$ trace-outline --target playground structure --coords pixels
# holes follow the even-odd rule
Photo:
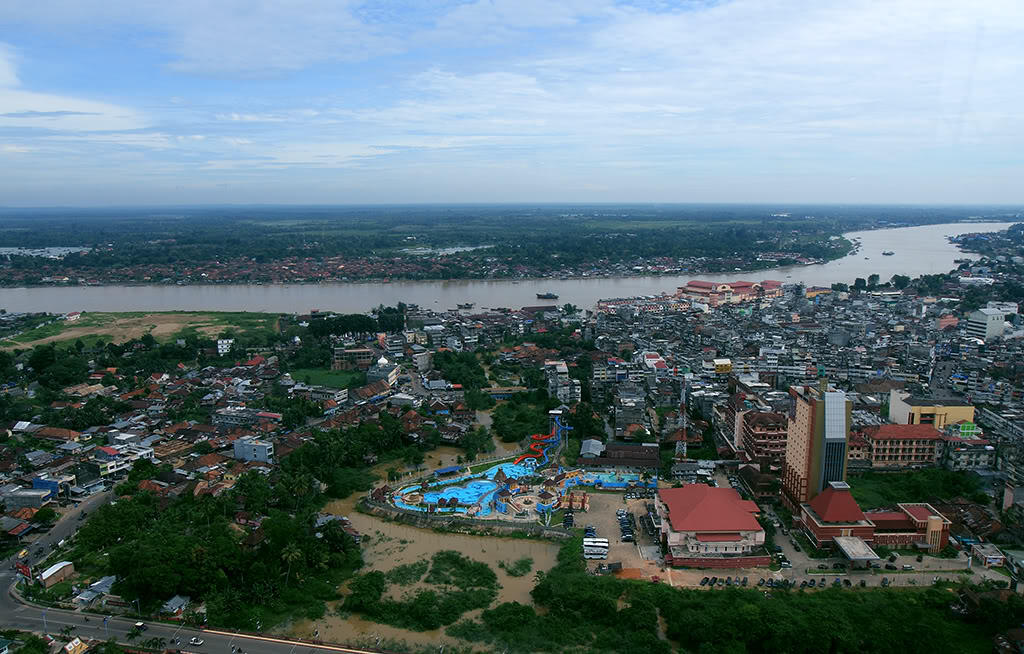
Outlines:
[[[461,474],[466,470],[460,465],[435,470],[432,476],[396,490],[385,487],[374,492],[398,508],[430,514],[457,514],[480,519],[495,518],[511,515],[524,519],[534,513],[545,514],[563,508],[586,511],[589,506],[589,495],[581,487],[620,489],[642,486],[655,487],[657,482],[632,473],[589,472],[582,469],[564,470],[553,461],[571,427],[562,423],[560,410],[550,411],[550,433],[531,435],[527,451],[509,463],[501,463],[480,472]]]
[[[549,464],[549,460],[547,452],[553,447],[557,448],[564,433],[573,428],[562,424],[560,415],[552,415],[550,434],[534,434],[530,437],[533,441],[528,447],[528,452],[518,457],[514,462],[517,465],[532,458],[534,466],[539,467]]]

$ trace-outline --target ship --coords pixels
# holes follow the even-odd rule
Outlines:
[[[560,298],[557,294],[550,292],[544,293],[536,293],[537,300],[538,299],[554,300]]]
[[[884,256],[893,256],[895,252],[891,251],[883,251],[882,254]]]
[[[469,302],[467,303],[460,303],[457,305],[459,309],[473,309],[475,305],[475,303]]]

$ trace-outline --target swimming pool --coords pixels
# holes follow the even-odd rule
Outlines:
[[[430,491],[424,494],[424,501],[428,503],[437,503],[439,499],[449,500],[454,498],[462,505],[468,506],[476,503],[483,496],[497,488],[497,483],[490,480],[473,480],[461,485],[451,486],[438,491]]]
[[[657,486],[657,478],[652,476],[649,481],[644,482],[641,475],[637,473],[624,473],[620,474],[612,473],[586,473],[579,478],[573,481],[578,485],[593,486],[599,484],[606,488],[624,488],[630,486],[644,486],[653,488]]]
[[[455,498],[460,506],[441,510],[459,513],[466,513],[470,507],[476,505],[480,507],[475,516],[484,517],[491,513],[494,496],[500,489],[499,484],[493,480],[500,469],[509,478],[522,478],[535,474],[531,466],[507,463],[494,466],[481,473],[445,480],[441,486],[434,485],[433,489],[423,494],[423,502],[419,505],[410,505],[400,498],[409,493],[418,493],[421,489],[420,485],[409,486],[396,493],[393,499],[394,504],[401,508],[425,512],[427,504],[435,504],[441,499],[448,501]]]

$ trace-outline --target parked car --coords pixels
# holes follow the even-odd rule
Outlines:
[[[741,583],[742,586],[746,587],[748,584],[748,577],[744,577]]]
[[[189,644],[193,646],[200,646],[204,644],[203,640],[197,637],[194,637],[190,639]]]
[[[890,563],[886,563],[884,567],[888,570],[898,570],[897,566],[894,565]]]
[[[889,585],[889,581],[888,578],[884,577],[882,578],[881,585],[882,587],[886,587]]]
[[[765,579],[764,578],[760,578],[757,584],[757,586],[762,587],[765,583]]]
[[[707,585],[709,581],[709,577],[705,576],[700,582],[700,586],[705,586]]]

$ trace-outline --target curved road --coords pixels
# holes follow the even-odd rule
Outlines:
[[[132,618],[110,617],[106,623],[101,615],[51,608],[44,608],[26,603],[14,593],[15,573],[11,568],[16,559],[13,555],[1,563],[0,579],[0,626],[41,633],[59,634],[64,627],[73,627],[72,635],[85,639],[104,640],[111,638],[123,644],[133,644],[126,637],[136,621]],[[355,649],[326,644],[316,644],[258,635],[242,634],[216,630],[200,630],[154,622],[146,622],[148,629],[132,642],[137,645],[153,637],[166,639],[166,648],[201,654],[232,654],[232,646],[247,654],[310,654],[315,651],[360,654],[375,654],[384,650]],[[67,512],[51,531],[27,546],[30,552],[29,560],[34,564],[46,557],[54,544],[73,535],[80,523],[81,512],[89,512],[110,501],[113,496],[109,491],[92,497]],[[193,637],[201,638],[205,643],[201,646],[191,646],[187,643]],[[38,558],[34,554],[40,546],[47,552]]]

